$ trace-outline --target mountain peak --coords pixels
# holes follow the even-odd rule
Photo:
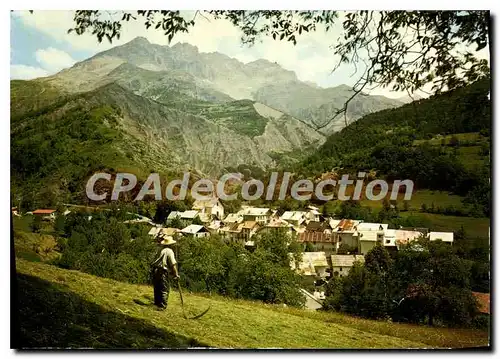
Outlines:
[[[247,66],[275,66],[280,67],[280,65],[276,62],[272,62],[266,59],[257,59],[257,60],[247,63]]]
[[[179,42],[177,43],[171,47],[172,50],[179,51],[186,53],[189,53],[196,54],[199,52],[197,47],[188,43],[181,43]]]
[[[150,42],[146,38],[142,36],[137,36],[139,37],[136,37],[128,43],[137,44],[150,44]]]

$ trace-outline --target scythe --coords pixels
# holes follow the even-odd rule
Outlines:
[[[211,307],[209,306],[206,310],[195,316],[191,317],[187,317],[184,306],[184,304],[181,286],[179,280],[177,280],[177,285],[181,301],[181,305],[183,313],[184,318],[187,319],[198,319],[205,315],[209,310]]]
[[[177,283],[177,287],[179,292],[181,303],[181,305],[183,313],[183,317],[186,319],[198,319],[205,315],[210,309],[211,308],[209,304],[209,306],[206,310],[195,316],[188,318],[190,317],[187,317],[184,306],[184,302],[183,298],[182,289],[181,287],[179,277],[176,281]],[[178,259],[178,248],[179,247],[175,246],[176,252],[176,256]]]

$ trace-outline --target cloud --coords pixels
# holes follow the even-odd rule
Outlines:
[[[61,50],[52,47],[36,50],[35,55],[36,60],[41,67],[37,67],[20,64],[11,64],[11,79],[32,79],[40,77],[45,77],[53,74],[65,68],[71,67],[76,61],[67,53]]]
[[[336,28],[327,33],[323,31],[318,31],[301,36],[296,46],[286,41],[275,41],[271,39],[264,39],[253,46],[242,45],[240,40],[242,32],[228,21],[222,19],[216,20],[209,15],[196,17],[196,26],[190,28],[189,33],[180,33],[175,36],[171,45],[180,42],[185,42],[198,47],[200,52],[220,52],[246,63],[262,58],[279,64],[288,70],[295,71],[299,79],[318,82],[318,79],[323,79],[328,76],[334,64],[329,46],[334,42],[337,36]],[[12,14],[19,18],[24,25],[35,29],[70,47],[76,51],[86,50],[93,54],[127,42],[138,36],[143,36],[153,43],[161,45],[168,45],[167,37],[161,31],[152,29],[146,30],[142,21],[132,21],[123,26],[120,40],[113,40],[112,44],[105,40],[100,45],[94,36],[88,34],[78,35],[72,33],[68,34],[67,30],[74,26],[73,17],[74,11],[35,11],[31,14],[27,11],[17,11]],[[187,11],[182,14],[190,20],[195,13],[191,11]],[[109,15],[103,11],[103,17],[120,15]]]
[[[209,15],[196,17],[196,25],[189,29],[189,33],[180,33],[175,36],[171,45],[180,42],[185,42],[198,47],[200,52],[219,52],[247,63],[262,58],[277,63],[287,70],[294,71],[300,80],[314,82],[323,87],[336,86],[343,84],[353,85],[360,73],[352,75],[355,69],[354,65],[343,65],[331,74],[337,60],[331,48],[335,43],[342,30],[343,13],[341,13],[334,26],[327,32],[319,26],[317,30],[300,36],[296,45],[286,41],[275,41],[269,38],[263,38],[253,46],[242,45],[240,40],[242,32],[227,20],[216,20]],[[18,11],[11,13],[26,26],[33,28],[55,40],[55,47],[80,51],[86,51],[91,55],[128,42],[138,36],[142,36],[152,43],[163,45],[168,45],[167,37],[159,30],[145,28],[143,19],[126,23],[122,28],[120,40],[113,40],[112,45],[105,39],[99,44],[95,36],[89,34],[77,35],[73,33],[68,34],[67,29],[74,27],[73,17],[75,11],[48,11],[36,10],[32,14],[27,11]],[[56,71],[74,64],[70,53],[65,55],[49,49],[37,51],[37,59],[44,69]],[[393,93],[387,88],[379,88],[368,92],[398,98],[406,93]],[[101,17],[120,20],[120,13],[103,11]],[[182,11],[184,18],[191,19],[194,15],[195,11]],[[482,58],[488,58],[489,52],[485,49],[478,55]]]
[[[57,72],[65,68],[71,67],[76,61],[67,53],[61,50],[51,47],[45,49],[41,49],[37,50],[35,54],[37,62],[45,69],[51,72]]]
[[[47,71],[39,67],[36,67],[24,65],[11,65],[10,70],[10,75],[11,79],[17,79],[28,80],[40,77],[44,77],[50,75]]]

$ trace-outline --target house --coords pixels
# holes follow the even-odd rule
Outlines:
[[[217,233],[219,233],[220,230],[222,225],[222,222],[218,220],[213,220],[207,224],[206,227],[212,234]]]
[[[52,220],[56,218],[56,210],[54,209],[38,209],[34,211],[33,210],[33,215],[38,216],[39,216],[43,219],[50,220]]]
[[[309,205],[305,216],[307,221],[319,222],[321,218],[321,213],[319,212],[319,208],[314,206]]]
[[[374,247],[378,243],[383,244],[385,232],[388,228],[388,224],[375,223],[361,222],[356,227],[357,231],[355,235],[358,241],[358,247],[359,253],[364,255]]]
[[[243,225],[243,223],[233,222],[235,223],[228,223],[219,229],[219,232],[226,238],[234,242],[236,242],[240,241],[242,236],[241,236]]]
[[[361,222],[355,228],[359,231],[374,231],[383,232],[388,229],[388,224],[379,223]]]
[[[348,219],[342,219],[336,224],[335,228],[332,229],[332,233],[336,242],[337,242],[339,246],[343,243],[349,246],[349,247],[353,247],[358,248],[358,239],[356,227],[359,223],[359,221]]]
[[[202,237],[206,237],[210,236],[210,232],[209,231],[205,226],[192,224],[181,230],[183,234],[201,238]]]
[[[261,226],[258,231],[259,234],[271,233],[272,232],[282,231],[288,235],[296,234],[297,230],[289,223],[285,221],[278,217],[271,217],[269,221],[265,226]]]
[[[410,231],[419,232],[426,237],[427,237],[428,233],[429,233],[429,229],[428,228],[420,227],[401,227],[398,229],[406,231]]]
[[[364,255],[331,255],[332,268],[332,272],[334,276],[338,275],[339,276],[346,276],[349,272],[351,268],[356,261],[364,262]]]
[[[189,210],[180,213],[180,218],[183,220],[188,220],[192,221],[193,220],[197,217],[199,217],[199,212],[196,210]]]
[[[434,241],[439,240],[443,241],[443,242],[452,244],[454,240],[454,233],[452,232],[430,232],[428,237],[430,241]]]
[[[384,238],[384,242],[383,245],[389,249],[397,249],[396,244],[396,230],[392,229],[389,229],[385,230]]]
[[[219,199],[215,197],[207,200],[195,200],[191,208],[200,212],[200,214],[204,214],[208,215],[212,220],[212,218],[223,219],[224,217],[224,208],[221,203]]]
[[[306,300],[304,304],[305,309],[312,310],[317,310],[322,308],[322,301],[315,296],[304,289],[301,288],[300,291],[305,298]]]
[[[490,294],[488,293],[472,292],[472,294],[476,300],[479,313],[486,315],[490,315]]]
[[[245,221],[242,226],[241,229],[241,238],[247,241],[259,230],[261,226],[255,221]]]
[[[223,219],[223,222],[224,224],[239,223],[243,222],[243,214],[239,212],[237,213],[231,213],[226,216],[227,217]]]
[[[296,262],[292,260],[290,264],[291,269],[302,275],[311,276],[318,276],[325,279],[329,274],[327,271],[328,265],[327,258],[325,252],[302,252],[302,260],[296,268]],[[291,256],[291,252],[289,255]]]
[[[260,224],[265,224],[269,222],[271,211],[269,208],[247,207],[242,210],[243,220],[246,221],[254,221]]]
[[[305,230],[309,232],[319,232],[331,234],[332,232],[330,227],[328,223],[326,222],[310,221],[306,226]]]
[[[306,244],[310,243],[315,251],[323,251],[329,253],[335,253],[337,247],[337,243],[333,235],[328,233],[318,232],[313,232],[305,231],[298,234],[298,242],[303,244],[305,249]]]
[[[418,231],[408,230],[403,230],[399,229],[401,230],[395,230],[395,241],[396,245],[398,248],[402,245],[409,243],[409,242],[417,239],[423,235],[422,233]]]
[[[306,212],[300,211],[285,211],[280,218],[285,221],[295,226],[299,226],[303,224],[306,220]]]
[[[330,229],[332,229],[332,230],[336,228],[337,228],[337,227],[341,221],[342,220],[338,220],[331,218],[329,218],[327,222],[328,222]]]

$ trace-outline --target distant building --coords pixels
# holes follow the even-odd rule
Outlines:
[[[317,310],[322,308],[322,301],[313,294],[310,293],[304,289],[301,288],[300,290],[302,294],[305,298],[306,299],[304,305],[305,309],[310,310]]]
[[[219,199],[214,197],[208,200],[195,200],[193,204],[192,209],[200,212],[200,214],[204,214],[208,215],[211,219],[216,218],[222,220],[224,217],[224,208],[222,204]]]
[[[303,244],[305,249],[306,243],[310,243],[315,251],[322,251],[330,254],[335,252],[337,248],[337,243],[333,235],[328,233],[318,232],[312,232],[306,231],[299,234],[298,242]]]
[[[355,262],[358,261],[364,263],[364,255],[331,255],[332,268],[332,272],[335,277],[337,275],[342,276],[346,276]]]
[[[248,208],[244,208],[241,212],[243,216],[244,221],[254,221],[260,224],[265,224],[269,222],[271,214],[271,210],[268,208],[246,207]]]
[[[355,236],[357,236],[359,253],[364,254],[368,253],[377,243],[382,244],[384,239],[385,232],[388,228],[388,224],[374,223],[360,222],[356,227],[357,232]]]
[[[261,226],[259,230],[258,231],[259,234],[271,233],[273,232],[282,231],[289,235],[296,234],[297,232],[291,224],[286,221],[285,221],[278,217],[271,217],[269,222],[264,226]]]
[[[359,221],[348,219],[343,219],[338,222],[332,230],[332,232],[334,239],[338,244],[339,246],[343,243],[351,247],[358,248],[358,240],[356,227],[359,223]],[[330,221],[330,225],[335,224],[335,221]]]
[[[239,223],[243,222],[243,214],[239,212],[237,213],[231,213],[226,216],[227,217],[223,219],[223,223],[226,224]]]
[[[38,209],[34,211],[33,210],[33,215],[42,217],[44,219],[48,220],[52,220],[56,218],[56,212],[58,212],[54,209]]]
[[[387,229],[385,232],[383,245],[389,249],[397,249],[396,242],[396,230],[392,229]]]
[[[430,232],[429,235],[429,240],[432,241],[440,240],[446,243],[448,243],[452,244],[454,240],[454,233],[452,232]]]
[[[180,213],[180,218],[184,220],[193,220],[197,217],[199,217],[199,211],[195,210],[189,210]]]
[[[305,216],[307,221],[319,222],[321,219],[321,214],[318,207],[312,206],[311,205],[309,206]]]
[[[222,235],[225,238],[233,242],[238,242],[242,240],[242,234],[241,236],[243,225],[243,223],[234,222],[232,223],[230,222],[221,227],[219,231]]]
[[[328,265],[327,258],[325,252],[302,252],[302,260],[297,267],[295,261],[291,260],[291,269],[302,275],[311,276],[318,276],[325,279],[329,274],[327,271]]]
[[[255,235],[260,228],[261,226],[255,221],[245,221],[242,226],[241,229],[241,235],[242,239],[246,242]]]
[[[306,225],[305,231],[310,232],[318,232],[331,234],[331,229],[328,223],[327,222],[311,221]]]
[[[190,235],[192,236],[201,238],[202,237],[206,237],[210,236],[210,232],[209,231],[205,226],[192,224],[188,226],[181,230],[181,233],[185,235]]]
[[[412,241],[417,239],[422,236],[423,236],[423,233],[419,231],[409,230],[404,230],[398,229],[400,230],[395,230],[395,237],[396,237],[395,241],[396,245],[399,249],[401,245],[403,245],[407,244]]]
[[[300,211],[285,211],[280,218],[285,221],[286,221],[294,226],[299,226],[303,224],[306,220],[306,212]]]

